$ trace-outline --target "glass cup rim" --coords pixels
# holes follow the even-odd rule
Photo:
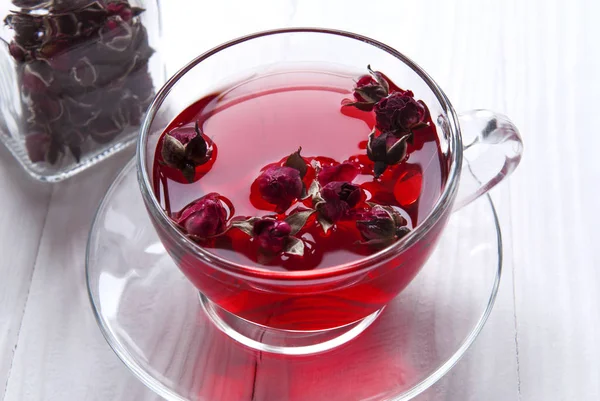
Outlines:
[[[309,280],[322,279],[343,274],[367,271],[381,262],[401,253],[423,238],[451,206],[457,194],[462,163],[462,144],[460,127],[456,113],[445,93],[429,75],[413,61],[395,49],[383,43],[365,36],[351,32],[333,29],[304,27],[267,30],[250,34],[228,41],[209,50],[196,57],[182,68],[167,81],[155,96],[147,111],[141,126],[137,147],[136,156],[137,177],[144,202],[151,216],[167,233],[196,257],[211,266],[227,273],[245,277],[250,276],[271,281],[286,280]],[[374,254],[346,263],[326,268],[308,271],[277,271],[254,267],[232,262],[205,249],[184,235],[180,231],[167,215],[156,198],[146,169],[145,145],[155,116],[174,85],[188,72],[203,61],[221,51],[242,43],[268,36],[293,33],[304,33],[334,35],[356,40],[376,47],[395,57],[418,75],[427,85],[439,102],[446,116],[449,129],[449,138],[448,143],[450,158],[450,166],[444,188],[428,216],[406,236]]]

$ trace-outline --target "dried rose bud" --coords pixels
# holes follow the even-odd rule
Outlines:
[[[74,81],[83,87],[90,87],[96,84],[98,77],[96,69],[86,56],[76,62],[71,71],[71,75]]]
[[[54,81],[55,75],[48,64],[36,61],[36,62],[26,64],[22,72],[21,80],[21,84],[24,90],[25,90],[29,93],[46,93]]]
[[[15,42],[13,40],[9,45],[9,52],[14,59],[18,62],[20,63],[25,61],[26,59],[26,52],[24,48]]]
[[[206,238],[215,236],[223,233],[226,229],[227,215],[227,211],[218,194],[214,193],[210,193],[198,199],[183,209],[176,221],[185,231],[187,234],[201,238]]]
[[[385,98],[388,94],[387,90],[382,86],[377,83],[374,79],[366,80],[367,76],[360,78],[354,90],[354,95],[359,102],[371,103],[374,104]]]
[[[388,166],[394,165],[400,163],[405,159],[407,151],[407,142],[410,137],[410,133],[399,139],[393,132],[385,132],[375,138],[374,130],[369,136],[369,140],[367,146],[367,154],[370,160],[375,161],[374,170],[374,176],[377,178],[384,173]]]
[[[254,222],[253,233],[253,237],[257,240],[260,247],[273,253],[277,253],[283,250],[290,237],[292,230],[291,226],[286,222],[268,218],[264,218]]]
[[[151,79],[148,85],[133,77],[147,72],[147,62],[153,52],[149,45],[147,32],[141,22],[134,19],[145,10],[132,6],[128,0],[12,0],[13,4],[28,9],[10,13],[5,20],[14,33],[14,39],[7,47],[13,59],[21,64],[17,70],[22,90],[22,100],[27,132],[43,132],[51,138],[52,142],[30,139],[33,149],[47,148],[44,159],[51,163],[70,150],[77,161],[92,145],[92,141],[99,144],[110,142],[128,127],[138,125],[141,114],[147,106],[153,91]],[[33,159],[40,160],[39,152],[33,151]],[[94,101],[86,101],[90,95],[97,97]],[[81,142],[85,135],[86,143]]]
[[[321,186],[324,186],[331,182],[338,181],[344,181],[351,182],[358,176],[359,172],[358,168],[354,165],[348,162],[344,162],[334,166],[328,166],[324,167],[319,171],[318,176],[318,181]]]
[[[362,197],[362,193],[360,189],[357,185],[347,182],[330,182],[321,189],[321,196],[324,202],[317,205],[317,208],[322,216],[331,222],[335,223],[346,215],[350,209],[354,208],[358,204]]]
[[[204,138],[197,122],[194,127],[188,126],[179,127],[169,132],[164,136],[161,150],[161,155],[164,163],[168,166],[180,170],[186,179],[191,183],[194,179],[196,167],[207,162],[210,158],[210,152],[208,144]]]
[[[421,103],[416,101],[412,92],[407,91],[405,92],[396,92],[378,102],[375,106],[377,128],[381,131],[389,131],[403,133],[409,133],[414,128],[416,128],[423,124],[426,113],[425,106]]]
[[[123,52],[128,49],[133,40],[133,30],[131,25],[119,16],[111,16],[107,18],[105,23],[100,32],[101,43],[110,49],[119,52]]]
[[[406,234],[407,224],[407,220],[398,213],[391,207],[385,208],[376,204],[368,213],[360,218],[356,223],[357,228],[366,242],[373,241],[384,243],[400,238]]]
[[[383,75],[377,71],[373,71],[369,64],[368,69],[371,75],[364,75],[359,78],[353,92],[356,102],[347,103],[346,106],[350,105],[364,111],[371,111],[377,102],[389,95],[389,84]]]
[[[282,167],[274,166],[269,168],[260,175],[257,180],[258,188],[261,195],[264,200],[269,203],[275,205],[280,209],[285,210],[291,205],[293,201],[301,197],[304,188],[300,173],[298,170],[291,167]]]
[[[30,160],[34,163],[41,162],[46,160],[51,143],[51,137],[47,133],[43,132],[38,132],[27,135],[25,138],[26,149],[27,149]]]
[[[134,17],[133,12],[131,6],[126,2],[121,2],[117,1],[112,3],[107,4],[106,9],[111,15],[117,15],[121,17],[125,22],[129,21]]]
[[[43,19],[29,14],[15,12],[15,13],[8,15],[5,19],[4,23],[14,30],[15,36],[15,41],[24,47],[27,48],[33,47],[41,43],[43,39],[41,34],[43,30]]]

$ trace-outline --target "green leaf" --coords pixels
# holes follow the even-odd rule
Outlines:
[[[283,248],[283,253],[291,255],[302,256],[304,256],[305,246],[304,242],[302,240],[295,237],[290,237],[288,240],[286,245],[284,249]]]
[[[321,196],[320,191],[321,191],[321,187],[317,179],[315,179],[311,184],[308,190],[308,196],[311,197],[314,206],[316,207],[317,204],[324,202],[324,201]]]
[[[377,178],[378,178],[384,173],[388,166],[385,162],[380,161],[376,161],[374,164],[374,177]]]
[[[388,165],[392,165],[397,164],[404,160],[406,156],[407,152],[407,142],[410,136],[410,134],[402,137],[396,142],[387,150],[386,157],[386,161]]]
[[[411,232],[410,228],[406,227],[399,227],[397,230],[396,235],[398,239],[400,239],[407,235]]]
[[[243,220],[233,221],[231,224],[231,228],[236,228],[240,230],[246,234],[250,236],[253,236],[253,232],[254,224],[261,219],[257,217],[253,217],[247,220]]]
[[[179,168],[185,160],[185,147],[176,139],[170,135],[166,134],[163,139],[161,151],[161,155],[164,162],[167,166],[175,168]]]
[[[370,65],[368,65],[368,69],[370,73],[374,78],[377,82],[380,85],[384,88],[386,92],[386,97],[388,93],[389,95],[389,84],[383,75],[383,74],[378,71],[374,71],[372,70]]]
[[[319,214],[317,218],[317,219],[323,230],[326,235],[329,231],[334,225],[334,224],[325,218],[320,214]]]
[[[182,173],[184,177],[188,182],[188,183],[192,183],[194,181],[195,175],[195,168],[194,164],[186,163],[181,170]]]
[[[397,228],[398,227],[399,228],[406,225],[407,221],[394,207],[390,206],[382,206],[378,205],[377,207],[382,209],[386,211],[390,216],[393,220]]]
[[[285,220],[292,228],[291,235],[296,235],[303,227],[306,223],[308,219],[316,210],[310,209],[309,210],[305,210],[294,213],[287,217]]]
[[[198,125],[198,123],[196,120],[195,130],[196,128],[196,136],[189,141],[185,146],[185,156],[187,160],[192,162],[197,165],[202,164],[207,161],[206,158],[208,150],[208,145],[201,132]]]
[[[373,105],[378,102],[383,98],[387,96],[387,93],[383,87],[379,85],[368,85],[363,87],[354,89],[355,93],[361,96],[367,102],[354,102],[357,103],[366,103],[370,105]]]
[[[306,175],[307,169],[307,165],[303,158],[301,157],[300,153],[302,149],[301,146],[297,151],[291,154],[287,159],[284,166],[293,168],[299,171],[302,178]]]
[[[372,144],[375,139],[375,135],[376,129],[374,126],[373,128],[369,135],[368,134],[367,150],[367,154],[370,159],[373,160],[373,153]]]

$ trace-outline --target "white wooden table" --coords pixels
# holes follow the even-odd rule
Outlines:
[[[516,0],[359,1],[339,0],[207,1],[171,0],[164,5],[165,53],[170,74],[197,53],[230,38],[253,31],[283,26],[313,25],[356,31],[391,44],[418,62],[443,87],[457,109],[489,108],[509,115],[520,128],[526,145],[523,163],[510,181],[493,191],[506,241],[505,270],[498,301],[487,327],[459,365],[418,400],[489,401],[589,401],[600,400],[600,257],[595,253],[600,242],[600,189],[600,132],[597,115],[600,104],[600,1]],[[66,182],[51,186],[31,181],[4,148],[0,150],[0,366],[0,400],[13,401],[154,400],[158,399],[128,372],[102,338],[90,309],[84,282],[84,246],[93,214],[110,182],[132,154],[130,150]]]

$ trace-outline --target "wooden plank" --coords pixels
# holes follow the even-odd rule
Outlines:
[[[116,395],[126,393],[130,399],[139,399],[138,394],[148,395],[148,390],[129,374],[107,345],[98,328],[90,309],[85,283],[84,256],[87,237],[92,218],[101,198],[118,171],[131,156],[133,152],[127,151],[102,164],[102,168],[93,169],[55,186],[39,250],[28,303],[5,397],[6,400],[107,400],[117,399]]]
[[[600,143],[597,126],[600,60],[597,42],[600,32],[596,17],[600,11],[600,4],[595,1],[564,2],[555,1],[507,2],[508,9],[502,20],[506,25],[506,45],[507,111],[521,126],[526,146],[526,152],[522,167],[511,182],[512,216],[515,251],[516,302],[522,395],[522,400],[600,400],[600,345],[597,340],[600,336],[600,279],[597,247],[600,241],[598,206],[600,202],[600,170],[597,153]]]
[[[0,234],[0,243],[2,244],[3,256],[0,262],[0,393],[3,394],[7,383],[24,313],[37,254],[38,247],[42,234],[51,193],[50,185],[37,182],[30,178],[21,168],[3,146],[0,150],[0,191],[4,194],[0,198]]]

